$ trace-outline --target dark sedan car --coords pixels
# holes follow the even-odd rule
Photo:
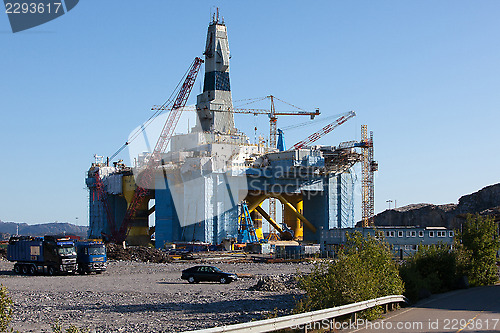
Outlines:
[[[219,282],[223,284],[229,283],[238,279],[237,274],[227,273],[222,271],[218,268],[213,266],[195,266],[188,269],[182,271],[181,279],[187,280],[190,283],[197,283],[202,281],[206,281]]]

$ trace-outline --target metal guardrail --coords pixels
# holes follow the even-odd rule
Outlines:
[[[269,332],[294,327],[302,327],[310,323],[319,322],[325,320],[329,320],[341,316],[351,314],[377,306],[394,303],[407,302],[407,298],[402,295],[391,295],[369,300],[326,309],[286,316],[263,320],[225,326],[199,330],[189,331],[183,333],[214,333],[219,332],[250,333]]]

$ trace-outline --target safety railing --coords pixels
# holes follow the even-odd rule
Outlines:
[[[313,323],[334,319],[338,317],[356,313],[376,306],[387,305],[394,303],[408,303],[407,299],[402,295],[391,295],[369,300],[326,309],[274,318],[263,320],[225,326],[199,330],[189,331],[183,333],[212,333],[221,332],[246,333],[271,332],[282,329],[293,328],[304,328]]]

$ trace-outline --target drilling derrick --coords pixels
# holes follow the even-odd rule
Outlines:
[[[373,132],[370,132],[370,137],[368,137],[367,125],[362,125],[361,132],[361,141],[364,145],[362,156],[362,221],[363,227],[373,226],[374,222],[374,172],[378,170],[378,163],[374,161],[373,136]]]
[[[235,132],[234,117],[232,112],[217,112],[219,111],[232,109],[232,99],[230,86],[229,67],[230,54],[227,35],[227,29],[223,20],[219,20],[218,11],[208,28],[207,38],[205,50],[205,76],[204,80],[203,93],[197,96],[197,106],[198,118],[197,131],[212,132],[226,134],[230,134]]]

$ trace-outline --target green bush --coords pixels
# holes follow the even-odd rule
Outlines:
[[[329,262],[322,262],[315,264],[311,273],[300,277],[299,286],[307,293],[297,304],[294,312],[305,312],[343,305],[395,294],[402,294],[404,289],[403,282],[399,276],[397,267],[392,259],[392,255],[387,245],[371,236],[363,237],[358,231],[347,236],[347,241],[337,260]],[[363,316],[370,319],[377,317],[382,309],[376,308],[366,311]]]
[[[465,286],[465,282],[459,283],[463,276],[467,276],[470,286],[476,286],[492,284],[498,280],[496,262],[496,256],[499,246],[498,227],[491,217],[482,217],[478,215],[468,215],[461,232],[457,232],[452,251],[448,245],[420,246],[416,254],[408,259],[400,268],[400,274],[405,284],[405,295],[414,302],[430,293],[437,293],[444,292]]]
[[[496,262],[496,256],[500,245],[498,233],[498,227],[492,217],[483,217],[479,215],[468,215],[466,221],[462,227],[462,231],[458,233],[458,238],[460,242],[457,247],[457,251],[459,256],[459,266],[462,272],[467,275],[471,286],[478,286],[492,284],[498,281]]]
[[[426,296],[426,294],[443,292],[454,289],[456,286],[458,277],[457,272],[457,256],[455,252],[451,250],[449,246],[444,244],[438,245],[420,246],[417,252],[402,264],[399,269],[401,277],[405,284],[405,294],[410,300],[415,301]]]
[[[57,320],[55,323],[51,324],[52,332],[55,333],[87,333],[90,331],[87,329],[79,328],[76,326],[72,324],[66,329],[63,328],[62,324],[60,324]]]
[[[10,324],[12,320],[13,308],[13,302],[8,292],[6,287],[0,284],[0,332],[5,332],[10,331],[14,331],[10,328]]]

